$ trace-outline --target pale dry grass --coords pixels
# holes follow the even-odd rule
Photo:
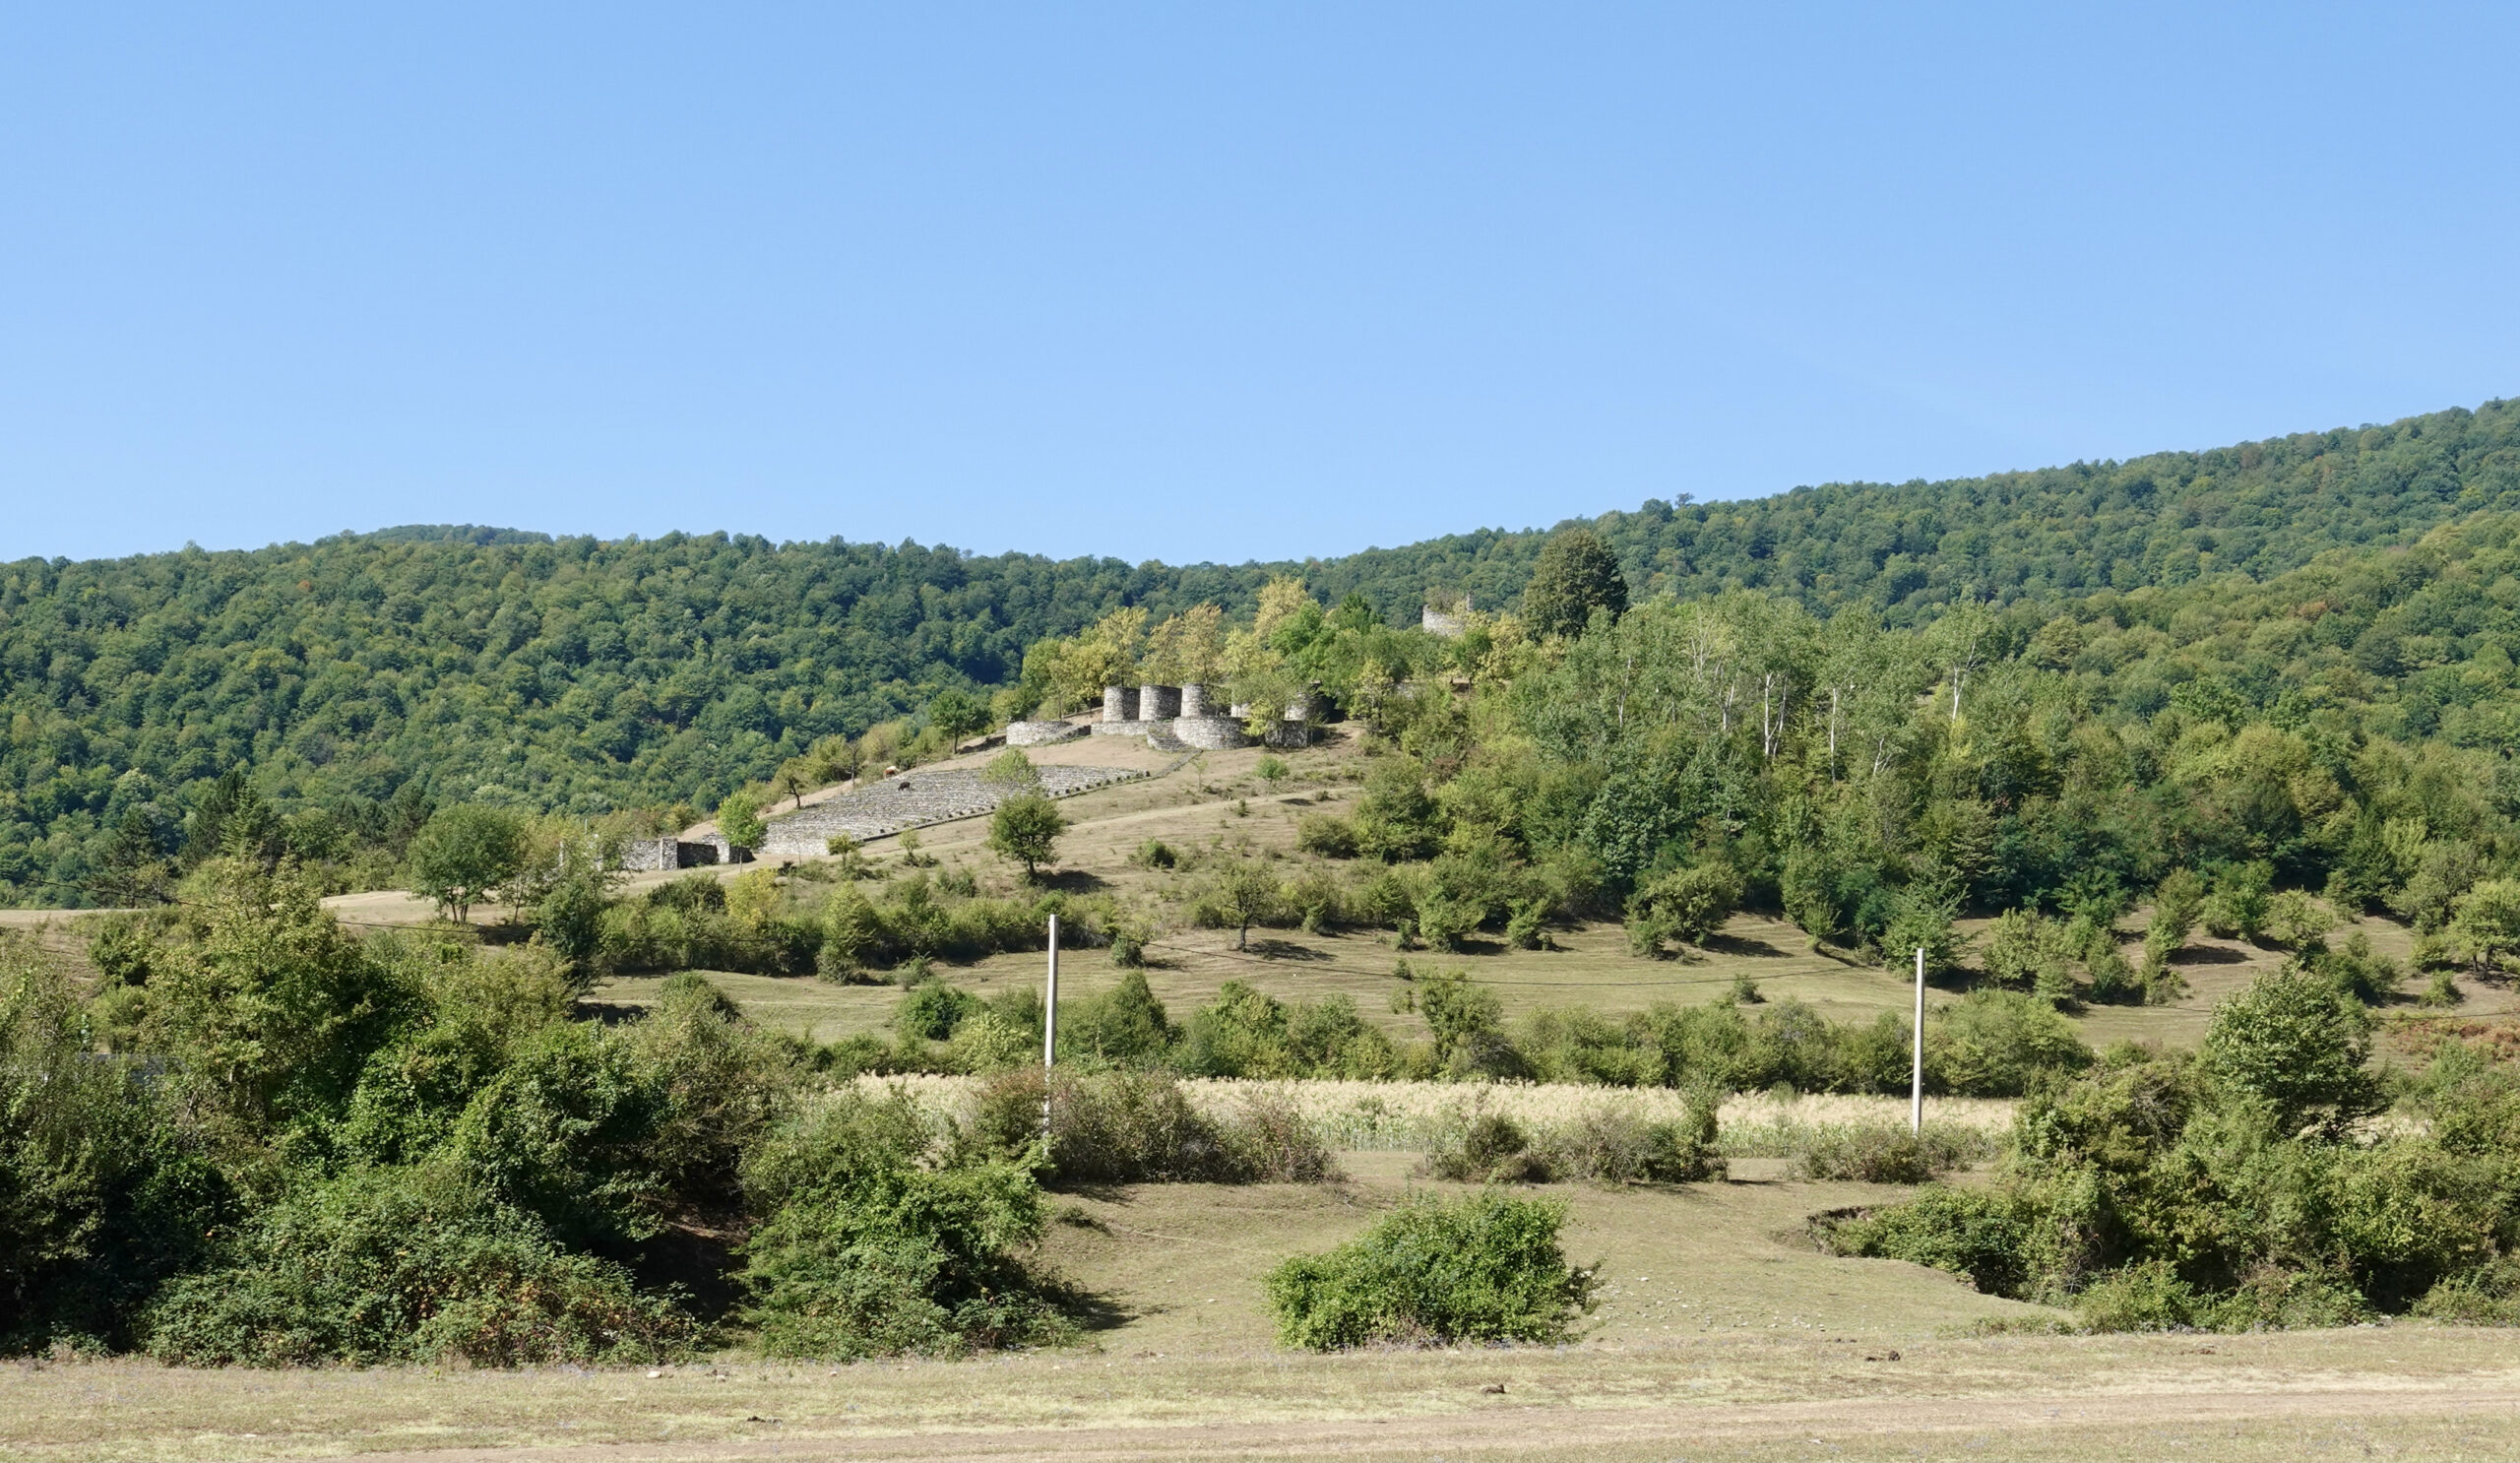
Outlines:
[[[1231,1117],[1256,1098],[1292,1105],[1333,1148],[1354,1151],[1426,1151],[1474,1118],[1494,1113],[1532,1127],[1561,1127],[1610,1106],[1652,1121],[1677,1121],[1687,1113],[1684,1095],[1667,1088],[1625,1089],[1574,1084],[1312,1080],[1267,1081],[1190,1078],[1179,1084],[1196,1109],[1215,1116]],[[1728,1097],[1719,1113],[1719,1142],[1729,1155],[1777,1158],[1801,1150],[1804,1136],[1818,1129],[1907,1126],[1910,1114],[1908,1099],[1878,1096],[1748,1094]],[[2010,1131],[2017,1104],[2007,1099],[1926,1098],[1923,1111],[1927,1126],[1965,1131],[1989,1149]],[[870,1091],[899,1085],[931,1113],[968,1121],[982,1079],[964,1076],[916,1075],[858,1079]]]

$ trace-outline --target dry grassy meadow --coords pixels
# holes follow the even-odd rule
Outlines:
[[[1451,1104],[1545,1117],[1591,1102],[1671,1100],[1581,1089],[1298,1083],[1297,1100],[1344,1147],[1345,1180],[1313,1186],[1141,1185],[1058,1197],[1045,1255],[1096,1306],[1086,1342],[1061,1352],[975,1360],[808,1367],[737,1359],[651,1369],[179,1371],[140,1362],[50,1361],[0,1366],[0,1460],[472,1459],[1146,1458],[1747,1459],[1796,1458],[2254,1459],[2520,1457],[2520,1335],[2417,1324],[2244,1336],[2052,1334],[2062,1314],[1981,1295],[1942,1273],[1897,1262],[1829,1258],[1805,1238],[1814,1212],[1897,1197],[1895,1187],[1786,1179],[1777,1135],[1794,1125],[1898,1118],[1898,1099],[1736,1099],[1722,1114],[1732,1178],[1678,1188],[1563,1186],[1571,1258],[1604,1263],[1604,1299],[1580,1344],[1563,1348],[1298,1356],[1275,1345],[1259,1279],[1281,1256],[1340,1242],[1417,1186],[1415,1146]],[[1614,1012],[1717,996],[1742,976],[1841,1019],[1906,1005],[1901,978],[1814,951],[1792,926],[1744,916],[1694,961],[1638,961],[1608,924],[1560,934],[1561,949],[1408,957],[1467,969],[1519,1011],[1571,1002]],[[1151,897],[1161,879],[1124,859],[1145,838],[1289,849],[1299,812],[1354,796],[1354,756],[1335,738],[1274,790],[1257,780],[1258,752],[1212,753],[1160,777],[1073,798],[1062,863],[1077,885]],[[1239,979],[1286,998],[1346,991],[1367,1015],[1413,1033],[1416,1018],[1390,1012],[1397,951],[1372,935],[1270,931],[1239,952],[1228,933],[1180,929],[1162,939],[1149,981],[1177,1014]],[[2213,1002],[2279,957],[2211,940],[2184,965],[2191,994],[2168,1008],[2098,1008],[2079,1018],[2091,1042],[2193,1043]],[[758,1019],[826,1040],[886,1025],[898,988],[722,974],[716,981]],[[999,880],[976,820],[924,831],[927,852]],[[1040,979],[1039,956],[947,969],[946,978],[985,993]],[[387,924],[426,918],[402,895],[334,900],[345,920]],[[1063,965],[1065,991],[1089,994],[1117,977],[1102,951],[1072,951]],[[1935,1102],[1930,1118],[2000,1133],[2008,1103]],[[1141,748],[1100,741],[1044,753],[1175,764]],[[2463,1019],[2507,1014],[2511,992],[2471,984]],[[597,990],[598,1003],[640,1005],[658,982],[626,978]],[[74,955],[80,940],[59,918],[11,917]],[[2404,954],[2406,932],[2376,921],[2363,926],[2383,953]],[[954,1079],[921,1079],[928,1101],[959,1101]],[[1231,1091],[1192,1084],[1200,1102],[1229,1102]]]

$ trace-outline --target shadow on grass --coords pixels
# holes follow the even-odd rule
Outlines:
[[[1273,938],[1261,938],[1250,940],[1242,952],[1265,960],[1327,961],[1332,958],[1328,953],[1292,941]]]
[[[1754,937],[1718,933],[1710,935],[1704,942],[1703,948],[1713,953],[1741,957],[1774,958],[1786,956],[1787,952],[1766,940]]]

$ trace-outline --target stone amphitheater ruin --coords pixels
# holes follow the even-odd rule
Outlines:
[[[1143,770],[1043,763],[1029,781],[996,780],[973,769],[917,769],[890,774],[794,811],[765,815],[766,833],[759,850],[733,849],[722,834],[640,840],[627,847],[622,867],[633,870],[676,869],[745,861],[753,858],[822,857],[838,835],[861,842],[917,827],[990,813],[1002,800],[1031,791],[1059,798],[1154,774]],[[1217,715],[1204,684],[1106,686],[1099,721],[1017,721],[1003,733],[1009,747],[1043,747],[1091,735],[1143,735],[1153,749],[1168,751],[1227,750],[1250,744],[1244,705]],[[1260,739],[1272,747],[1298,747],[1310,743],[1317,704],[1308,699],[1268,726]]]

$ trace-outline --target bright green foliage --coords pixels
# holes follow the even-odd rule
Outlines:
[[[1502,1039],[1502,1002],[1493,989],[1478,984],[1461,971],[1436,971],[1418,978],[1414,993],[1418,1010],[1425,1019],[1432,1036],[1434,1059],[1440,1064],[1479,1071],[1488,1075],[1520,1075],[1513,1071],[1494,1070],[1500,1064],[1520,1066],[1520,1058]]]
[[[1244,858],[1228,860],[1208,879],[1195,898],[1190,914],[1197,922],[1211,927],[1233,928],[1237,933],[1237,949],[1247,948],[1249,927],[1278,920],[1286,907],[1284,886],[1265,861]]]
[[[1892,914],[1883,926],[1879,941],[1883,962],[1896,973],[1913,974],[1916,951],[1923,950],[1925,976],[1930,982],[1944,979],[1956,968],[1967,940],[1956,931],[1954,904],[1930,891],[1912,888],[1891,902]]]
[[[2220,937],[2256,940],[2265,930],[2272,906],[2270,891],[2273,875],[2272,865],[2261,861],[2228,867],[2216,877],[2212,891],[2204,903],[2202,917],[2209,930]]]
[[[2456,900],[2452,928],[2462,945],[2482,967],[2494,967],[2507,952],[2520,950],[2520,879],[2489,879],[2481,881]]]
[[[1175,1033],[1165,1008],[1151,990],[1142,971],[1131,969],[1110,990],[1075,1003],[1070,1010],[1062,1013],[1060,1035],[1078,1053],[1107,1062],[1127,1064],[1158,1061],[1169,1051]]]
[[[1488,1191],[1450,1201],[1419,1197],[1379,1221],[1357,1240],[1324,1254],[1292,1256],[1271,1272],[1266,1283],[1283,1344],[1325,1352],[1383,1343],[1557,1342],[1567,1338],[1576,1319],[1590,1309],[1597,1281],[1593,1272],[1569,1267],[1557,1240],[1565,1206]]]
[[[982,700],[961,687],[949,687],[930,701],[927,710],[929,723],[950,740],[958,741],[985,729],[989,719],[989,710]]]
[[[1066,818],[1052,799],[1037,794],[1010,797],[999,804],[992,815],[987,846],[1001,857],[1023,864],[1027,880],[1038,878],[1040,866],[1055,860],[1057,841],[1067,826]]]
[[[521,873],[527,853],[524,824],[516,814],[502,808],[467,803],[441,809],[413,836],[409,853],[411,891],[436,902],[459,922],[467,918],[471,905],[481,902]]]
[[[914,986],[895,1010],[894,1024],[904,1037],[929,1041],[947,1041],[964,1022],[978,1015],[983,1008],[978,998],[960,987],[932,980]]]
[[[758,803],[749,794],[734,794],[723,800],[715,814],[719,829],[732,848],[749,850],[758,849],[767,835],[767,828]]]
[[[1597,533],[1579,528],[1554,533],[1542,547],[1523,601],[1523,615],[1537,635],[1570,637],[1582,635],[1597,610],[1615,620],[1628,607],[1629,590],[1615,554]]]
[[[1352,820],[1355,851],[1363,856],[1394,861],[1430,857],[1442,844],[1442,828],[1437,804],[1425,788],[1423,769],[1413,760],[1402,756],[1377,763],[1367,778],[1364,795]]]
[[[201,937],[153,957],[146,1035],[149,1049],[172,1058],[171,1082],[222,1142],[250,1142],[273,1127],[301,1127],[328,1119],[347,1098],[369,1055],[414,1013],[415,994],[409,981],[323,913],[314,889],[285,868],[270,875],[250,863],[221,862],[209,867]]]
[[[1717,863],[1702,863],[1662,873],[1639,887],[1627,903],[1626,920],[1630,943],[1639,953],[1660,953],[1665,941],[1675,940],[1700,945],[1734,912],[1740,900],[1740,881],[1729,866]]]
[[[2091,1063],[2093,1054],[2073,1027],[2048,1000],[2014,991],[1979,990],[1940,1009],[1927,1032],[1928,1061],[1938,1084],[1950,1090],[1984,1096],[2014,1096],[2028,1091],[2045,1075],[2076,1073]]]
[[[1341,994],[1310,1002],[1283,1003],[1241,982],[1228,982],[1215,999],[1194,1012],[1185,1025],[1174,1059],[1179,1069],[1191,1075],[1263,1078],[1374,1078],[1395,1075],[1397,1055],[1388,1037],[1364,1021],[1352,1000]]]
[[[2335,1127],[2374,1108],[2377,1088],[2363,1067],[2368,1055],[2364,1019],[2359,1006],[2340,999],[2333,984],[2296,966],[2276,974],[2262,977],[2216,1008],[2203,1043],[2203,1065],[2221,1082],[2267,1105],[2278,1129],[2289,1133],[2313,1120]]]
[[[201,1261],[204,1239],[226,1225],[238,1202],[224,1177],[173,1135],[156,1092],[122,1063],[94,1059],[69,979],[32,948],[13,938],[0,942],[0,1352],[39,1351],[54,1337],[112,1349],[132,1345],[135,1313],[165,1278]]]

